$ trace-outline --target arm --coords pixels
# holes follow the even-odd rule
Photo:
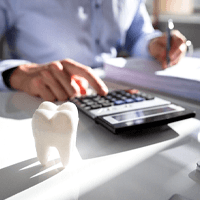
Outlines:
[[[18,66],[10,75],[8,75],[10,86],[13,89],[23,91],[29,94],[34,96],[38,96],[46,100],[52,101],[57,100],[66,100],[69,98],[79,94],[80,93],[84,93],[87,88],[88,83],[101,95],[105,95],[107,92],[107,88],[101,79],[96,76],[95,75],[90,67],[88,67],[69,59],[64,59],[66,60],[52,62],[44,64],[29,63],[28,61],[16,60],[5,60],[0,63],[0,71],[2,74],[6,70]],[[2,28],[2,34],[7,33],[8,30],[13,30],[15,23],[16,18],[15,13],[19,7],[18,3],[19,1],[10,0],[0,1],[0,14],[3,20],[0,24]],[[1,75],[0,81],[1,89],[6,89]],[[11,38],[11,42],[13,42],[13,38]]]
[[[154,58],[160,62],[164,70],[167,66],[166,59],[166,43],[167,39],[166,37],[166,33],[161,33],[160,31],[154,30],[149,16],[146,9],[145,5],[143,1],[140,1],[137,12],[127,33],[125,47],[130,54],[131,56],[149,58]],[[170,61],[170,65],[174,65],[178,63],[185,54],[185,53],[187,49],[185,42],[186,44],[186,38],[179,31],[175,30],[172,34],[172,40],[171,49],[169,53]]]
[[[148,46],[150,41],[154,38],[162,35],[163,34],[159,31],[155,31],[152,25],[150,17],[146,9],[145,4],[142,0],[138,5],[138,7],[135,15],[131,25],[127,33],[125,45],[125,49],[128,51],[131,56],[149,58],[151,58],[151,53],[150,55],[149,50]]]

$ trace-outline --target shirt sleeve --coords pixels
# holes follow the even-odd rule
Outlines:
[[[6,60],[0,61],[0,91],[5,90],[9,90],[9,89],[6,85],[3,79],[2,73],[6,70],[16,67],[23,64],[30,63],[29,61],[23,60],[16,60],[12,59],[10,60]]]
[[[132,56],[137,57],[152,58],[149,52],[148,46],[151,39],[161,36],[161,32],[157,30],[154,30],[150,17],[146,9],[145,3],[142,0],[139,5],[131,25],[128,31],[127,32],[125,43],[125,50]]]
[[[13,27],[15,19],[13,7],[16,7],[17,1],[12,1],[12,3],[11,5],[11,1],[0,1],[0,39],[2,39],[2,38],[7,31],[12,27]],[[3,90],[8,90],[9,88],[5,85],[2,74],[4,71],[23,64],[28,63],[29,63],[29,61],[23,60],[15,60],[9,59],[11,60],[0,60],[0,91]]]

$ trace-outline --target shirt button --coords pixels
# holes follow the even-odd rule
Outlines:
[[[97,9],[101,7],[100,6],[97,2],[95,5],[96,10]]]
[[[100,40],[98,39],[96,39],[95,42],[98,46],[100,44]]]

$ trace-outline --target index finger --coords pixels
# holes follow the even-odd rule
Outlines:
[[[178,49],[179,49],[180,46],[186,43],[186,39],[184,35],[182,35],[179,31],[175,30],[172,32],[172,49],[171,54],[172,54]]]
[[[73,75],[77,75],[85,78],[89,83],[97,92],[100,95],[106,95],[108,93],[108,89],[107,87],[101,79],[97,76],[96,75],[93,70],[89,67],[79,63],[73,60],[69,59],[64,59],[66,60],[62,60],[61,63],[66,71],[72,76]]]

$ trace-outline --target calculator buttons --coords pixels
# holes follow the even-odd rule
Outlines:
[[[135,99],[131,98],[128,98],[126,99],[125,100],[126,103],[131,103],[135,102]]]
[[[140,90],[134,89],[130,89],[132,90],[121,90],[113,91],[109,92],[106,96],[94,95],[78,97],[72,99],[72,102],[76,104],[81,110],[86,112],[89,115],[93,117],[111,114],[119,112],[127,111],[131,110],[138,109],[146,108],[150,106],[154,106],[166,104],[171,103],[169,102],[164,100],[139,91]]]
[[[90,110],[90,113],[94,116],[100,116],[112,114],[133,110],[141,109],[151,107],[163,105],[167,105],[171,103],[170,102],[156,97],[152,100],[137,102],[135,102],[128,104],[119,105],[115,106],[115,105],[108,108],[103,108],[103,107],[99,109]]]
[[[115,102],[114,100],[114,105],[121,105],[127,103],[125,101],[121,100],[116,100]]]

